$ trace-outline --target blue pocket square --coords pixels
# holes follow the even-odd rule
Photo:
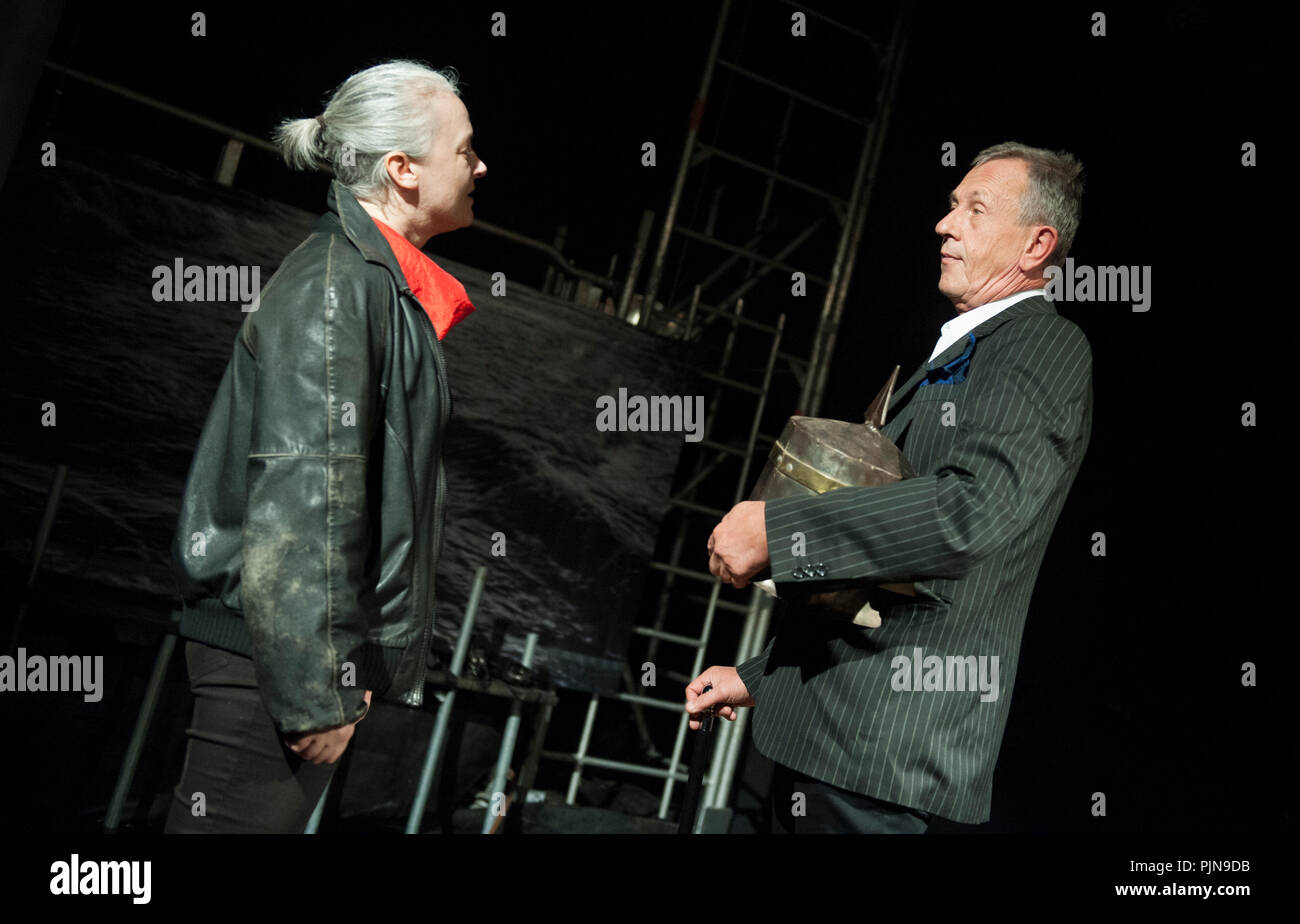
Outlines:
[[[961,384],[967,376],[976,341],[974,333],[969,333],[967,347],[961,355],[944,365],[927,371],[923,380],[919,383],[918,388],[933,384]]]

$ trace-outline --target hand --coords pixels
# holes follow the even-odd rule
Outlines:
[[[756,704],[734,667],[714,666],[709,668],[686,687],[686,708],[688,714],[694,716],[718,704],[716,715],[734,722],[737,714],[732,707],[751,707]],[[689,723],[691,730],[698,730],[701,722],[693,717]],[[704,693],[704,687],[711,684],[712,688],[708,693]]]
[[[765,522],[765,501],[745,501],[734,506],[713,530],[708,542],[710,572],[735,588],[742,588],[769,563]]]
[[[289,749],[303,759],[315,764],[327,763],[332,764],[338,761],[346,749],[354,733],[356,722],[322,731],[286,736],[286,743]],[[364,701],[369,708],[372,691],[366,690],[364,696]]]

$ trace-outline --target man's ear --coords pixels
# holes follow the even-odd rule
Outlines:
[[[1026,245],[1019,262],[1020,268],[1025,274],[1030,275],[1046,264],[1056,249],[1058,242],[1058,234],[1055,228],[1046,225],[1032,226]]]

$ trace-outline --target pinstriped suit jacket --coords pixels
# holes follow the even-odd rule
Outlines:
[[[773,578],[781,595],[854,582],[916,581],[915,599],[878,592],[883,625],[873,629],[819,619],[794,603],[765,652],[737,668],[755,701],[752,735],[765,756],[833,785],[968,824],[989,820],[993,771],[1005,727],[1028,605],[1045,548],[1088,444],[1092,412],[1091,352],[1085,335],[1040,295],[1021,300],[973,329],[976,340],[964,381],[918,386],[926,372],[960,356],[969,344],[967,338],[916,371],[892,399],[884,433],[898,444],[919,474],[916,478],[881,487],[839,489],[824,495],[767,501],[765,517]],[[972,657],[986,659],[985,690],[977,685]],[[805,556],[793,556],[795,532],[804,533]]]

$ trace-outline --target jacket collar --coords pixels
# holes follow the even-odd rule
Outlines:
[[[1021,300],[971,329],[977,341],[1002,325],[1020,317],[1042,314],[1056,314],[1053,304],[1041,294]],[[969,337],[965,337],[951,345],[932,360],[922,363],[902,387],[896,390],[890,402],[889,409],[891,413],[896,412],[928,370],[944,364],[958,357],[969,344]]]
[[[326,199],[327,208],[335,215],[342,226],[343,233],[358,249],[366,260],[387,267],[392,274],[400,291],[410,295],[410,288],[392,249],[371,217],[362,207],[354,195],[337,180],[331,180]]]

